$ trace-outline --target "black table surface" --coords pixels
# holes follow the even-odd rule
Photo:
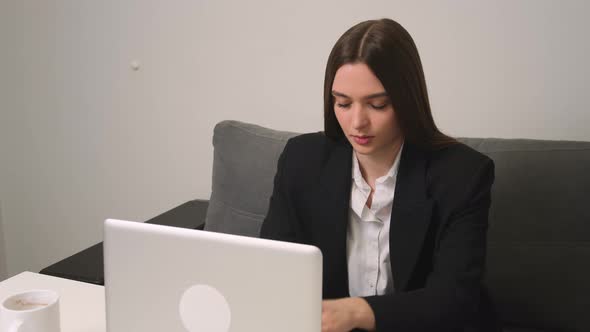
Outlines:
[[[104,285],[103,244],[101,242],[45,268],[39,273],[53,276],[100,285]],[[159,215],[145,222],[149,223],[193,229],[202,229],[204,225],[205,217],[208,205],[208,200],[195,200],[187,202]]]

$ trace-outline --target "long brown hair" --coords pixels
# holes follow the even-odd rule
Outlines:
[[[324,87],[324,128],[326,136],[336,139],[342,139],[344,135],[334,113],[334,101],[331,91],[335,73],[342,65],[352,63],[365,63],[382,83],[391,101],[403,135],[407,141],[424,148],[435,149],[444,147],[456,143],[454,139],[440,132],[434,122],[431,112],[423,69],[416,45],[408,32],[398,23],[390,19],[362,21],[348,30],[338,40],[331,51],[326,67]]]

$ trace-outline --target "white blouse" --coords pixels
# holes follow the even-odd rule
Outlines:
[[[352,182],[349,217],[349,223],[347,233],[347,259],[350,297],[381,295],[394,292],[394,283],[391,268],[389,250],[389,234],[391,214],[397,175],[403,144],[392,166],[386,175],[376,179],[371,208],[365,206],[372,190],[362,176],[356,155],[353,151]]]

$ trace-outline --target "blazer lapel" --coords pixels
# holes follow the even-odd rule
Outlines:
[[[432,200],[428,199],[426,191],[426,169],[427,157],[426,152],[406,142],[402,151],[397,178],[390,223],[390,259],[395,288],[397,290],[405,290],[420,253],[431,218],[433,205]]]
[[[317,201],[319,205],[316,209],[320,219],[320,233],[317,239],[321,241],[318,245],[322,251],[324,262],[324,297],[331,298],[348,296],[348,276],[346,252],[346,238],[349,215],[350,196],[352,176],[352,147],[347,143],[340,142],[335,144],[328,156],[321,172]]]

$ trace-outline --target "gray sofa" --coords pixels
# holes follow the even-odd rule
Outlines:
[[[495,160],[496,173],[490,218],[487,284],[494,299],[506,331],[567,331],[590,332],[590,207],[590,142],[580,142],[507,139],[459,138],[463,142]],[[205,225],[206,230],[257,237],[267,208],[278,158],[287,140],[298,133],[277,131],[250,124],[233,121],[223,121],[215,127],[213,139],[214,153],[212,192],[207,211]]]

